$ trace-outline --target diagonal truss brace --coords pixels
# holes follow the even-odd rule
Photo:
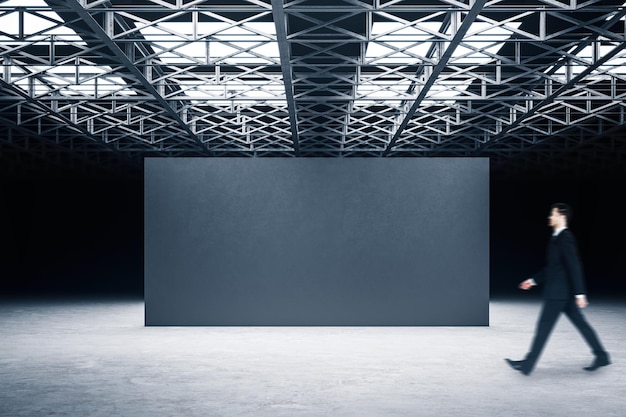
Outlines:
[[[622,42],[601,58],[592,64],[588,66],[576,76],[571,78],[568,82],[564,84],[558,89],[535,105],[528,111],[522,115],[491,139],[488,143],[483,146],[480,150],[486,148],[488,144],[493,144],[517,127],[521,125],[522,122],[536,114],[541,109],[550,104],[560,96],[563,92],[568,90],[574,86],[602,65],[613,58],[624,49],[626,48],[626,41]]]
[[[278,44],[282,71],[290,123],[292,140],[296,156],[300,156],[299,137],[297,118],[295,104],[293,84],[293,80],[289,47],[287,40],[287,22],[286,15],[283,8],[283,0],[271,0],[273,16],[276,28],[276,36]]]
[[[429,78],[425,83],[420,92],[402,121],[399,125],[383,152],[381,156],[388,156],[397,141],[421,103],[424,99],[430,89],[436,81],[439,75],[445,68],[454,51],[463,40],[466,33],[481,11],[487,0],[474,0],[473,4],[459,28],[438,63],[435,65]]]
[[[113,152],[118,151],[115,147],[100,140],[88,131],[72,122],[72,121],[60,113],[55,111],[40,101],[30,96],[13,85],[6,82],[0,79],[0,86],[1,88],[11,92],[26,102],[39,109],[40,109],[43,114],[47,114],[63,122],[65,126],[80,134],[81,137],[89,139],[93,143],[97,144],[103,148]]]
[[[79,0],[68,0],[64,3],[73,11],[87,24],[100,41],[111,50],[124,68],[129,71],[156,100],[162,107],[165,111],[181,128],[190,137],[204,150],[208,152],[205,145],[183,120],[180,116],[158,92],[152,84],[119,47],[106,33],[87,10],[80,4]]]

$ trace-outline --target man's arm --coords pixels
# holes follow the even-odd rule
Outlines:
[[[560,251],[574,294],[579,298],[584,298],[586,293],[582,265],[579,256],[575,239],[573,235],[568,231],[564,231],[562,238],[559,242]]]
[[[519,284],[519,288],[523,290],[528,290],[533,287],[537,285],[533,278],[530,278],[524,281],[523,281]],[[577,294],[576,297],[576,303],[579,308],[585,308],[588,304],[585,294]]]

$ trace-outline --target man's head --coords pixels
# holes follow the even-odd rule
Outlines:
[[[556,203],[551,206],[551,212],[549,218],[548,216],[550,226],[556,229],[566,227],[571,219],[572,213],[571,207],[564,203]]]

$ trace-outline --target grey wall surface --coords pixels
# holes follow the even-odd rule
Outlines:
[[[145,159],[145,286],[145,325],[489,325],[489,167],[487,158],[149,158]]]

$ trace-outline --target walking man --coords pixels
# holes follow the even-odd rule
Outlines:
[[[524,359],[518,361],[506,359],[507,363],[514,369],[526,375],[530,374],[534,368],[552,330],[562,312],[566,315],[581,334],[591,349],[595,357],[591,365],[583,368],[588,371],[594,371],[600,367],[611,364],[608,353],[604,349],[595,332],[587,322],[580,309],[585,308],[587,303],[583,273],[574,235],[566,228],[571,217],[571,208],[566,204],[558,203],[552,205],[550,214],[548,218],[549,224],[553,229],[552,237],[547,249],[547,262],[544,268],[533,277],[520,283],[518,287],[526,291],[536,285],[543,285],[543,307],[537,323],[535,335],[529,351]]]

